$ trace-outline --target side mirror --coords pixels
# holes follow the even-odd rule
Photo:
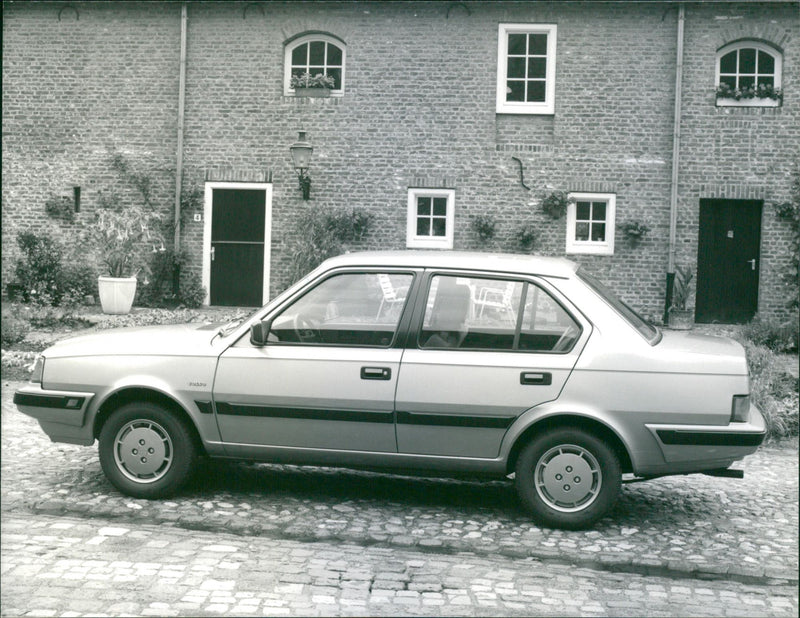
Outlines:
[[[258,321],[250,326],[250,340],[251,344],[261,347],[267,344],[271,322]]]

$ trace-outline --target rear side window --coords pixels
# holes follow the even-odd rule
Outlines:
[[[546,291],[536,285],[523,281],[437,275],[431,279],[422,329],[419,336],[419,347],[427,349],[454,349],[564,353],[571,349],[581,333],[580,326],[560,304]]]

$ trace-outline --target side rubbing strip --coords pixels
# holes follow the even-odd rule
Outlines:
[[[464,427],[506,429],[517,417],[498,417],[476,416],[448,415],[421,413],[397,412],[397,424],[437,426],[447,426]]]
[[[81,408],[85,400],[85,397],[58,396],[54,395],[43,395],[24,393],[15,393],[13,399],[13,403],[17,405],[36,407],[72,410],[77,410]]]
[[[201,413],[206,414],[212,414],[213,410],[212,401],[194,401]]]
[[[699,432],[664,430],[657,430],[657,434],[664,445],[693,445],[716,446],[757,446],[761,444],[765,437],[765,433],[744,433],[722,432]]]
[[[295,408],[263,406],[217,402],[217,414],[224,415],[313,420],[382,423],[394,423],[393,411],[361,411]]]

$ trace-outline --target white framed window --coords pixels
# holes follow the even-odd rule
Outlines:
[[[612,255],[614,251],[615,217],[615,208],[616,196],[612,194],[582,193],[572,193],[570,202],[567,209],[567,221],[566,252],[573,254],[585,254]]]
[[[534,114],[554,114],[557,25],[552,24],[500,24],[498,38],[497,113]]]
[[[407,240],[406,244],[408,248],[426,248],[453,249],[454,210],[455,191],[451,189],[431,189],[411,188],[408,193]]]
[[[323,74],[333,79],[333,86],[330,90],[331,96],[342,96],[344,92],[346,47],[343,41],[333,36],[317,33],[297,37],[288,42],[285,46],[284,94],[288,96],[295,95],[295,90],[291,84],[292,77],[309,73],[312,77]]]
[[[782,54],[776,49],[764,43],[756,41],[738,41],[718,49],[716,63],[717,106],[745,106],[778,107],[782,101]]]

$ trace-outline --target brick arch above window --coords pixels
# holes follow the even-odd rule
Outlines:
[[[717,106],[779,106],[782,101],[782,69],[783,55],[780,49],[764,41],[752,39],[744,39],[729,43],[719,48],[716,55]]]
[[[291,37],[284,42],[284,94],[288,96],[296,95],[295,90],[291,84],[292,76],[307,73],[313,76],[323,74],[334,79],[334,84],[330,91],[332,96],[343,96],[345,88],[345,78],[346,44],[342,39],[330,33],[314,31],[308,31]]]

